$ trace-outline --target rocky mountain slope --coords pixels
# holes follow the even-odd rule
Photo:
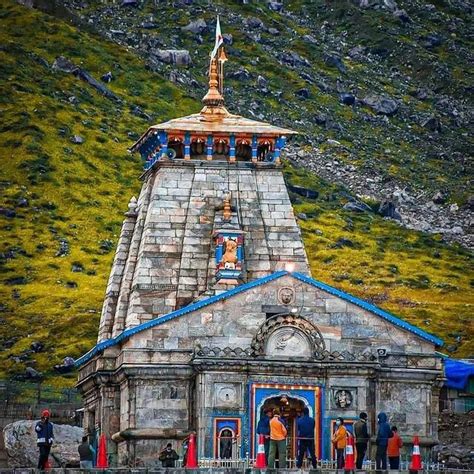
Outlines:
[[[304,134],[290,158],[334,182],[340,182],[359,195],[378,200],[392,200],[398,207],[403,223],[410,228],[442,234],[444,239],[473,246],[471,212],[474,208],[472,189],[472,95],[473,73],[472,8],[464,0],[435,0],[431,3],[415,0],[361,0],[260,2],[184,0],[165,2],[146,0],[122,0],[111,3],[94,0],[63,0],[56,2],[64,5],[86,25],[91,25],[107,38],[132,48],[146,59],[149,68],[169,76],[171,80],[186,87],[198,98],[203,94],[208,53],[213,41],[215,16],[220,15],[229,55],[226,98],[237,111],[296,128]]]
[[[199,34],[177,31],[166,38],[183,48],[188,45],[193,66],[177,67],[149,57],[140,59],[132,50],[46,14],[16,4],[13,0],[0,0],[0,114],[1,185],[0,224],[0,376],[40,379],[39,371],[55,385],[72,385],[75,376],[63,377],[52,369],[67,357],[77,357],[94,345],[102,300],[124,211],[131,196],[139,192],[140,159],[127,153],[127,148],[149,124],[200,110],[200,103],[193,98],[204,90],[208,44],[199,44]],[[446,339],[446,351],[460,356],[474,353],[472,335],[472,254],[461,246],[444,244],[440,236],[409,230],[375,212],[379,204],[368,198],[364,204],[343,186],[309,173],[307,161],[304,168],[287,162],[285,172],[306,243],[314,277],[369,300]],[[228,47],[232,62],[226,100],[232,110],[304,129],[314,115],[303,115],[300,109],[326,110],[355,135],[360,115],[380,119],[363,105],[346,106],[330,93],[321,93],[316,86],[308,85],[311,101],[292,96],[300,69],[281,65],[273,56],[257,56],[261,44],[246,43]],[[294,143],[288,154],[296,161],[313,156],[310,140],[322,142],[317,151],[328,160],[351,146],[332,129],[314,125]],[[395,115],[385,121],[387,141],[393,122],[403,120]],[[232,30],[233,40],[252,31],[249,27]],[[309,198],[301,196],[296,185],[313,190]],[[240,15],[237,5],[217,5]],[[330,83],[333,69],[328,65],[323,79]],[[260,88],[263,63],[267,93]],[[133,18],[143,10],[132,9],[123,16]],[[454,174],[443,178],[454,190]],[[211,34],[202,32],[203,42],[212,43]],[[250,79],[240,77],[244,63]],[[372,121],[374,141],[381,140]],[[461,188],[467,179],[463,174],[458,180]],[[363,212],[354,212],[354,207],[365,206]],[[181,15],[186,8],[172,10]],[[180,21],[187,26],[189,15]],[[256,7],[242,6],[242,12]],[[271,16],[282,14],[268,9]]]

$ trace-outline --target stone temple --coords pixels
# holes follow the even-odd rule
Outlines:
[[[132,198],[125,216],[103,306],[97,345],[78,360],[79,374],[78,387],[83,396],[85,429],[106,434],[112,465],[155,466],[158,452],[170,441],[176,449],[191,430],[197,433],[199,458],[240,458],[256,456],[256,425],[264,407],[279,407],[289,426],[288,458],[296,457],[295,421],[305,405],[316,419],[315,440],[317,457],[329,460],[333,455],[330,440],[336,417],[343,416],[349,429],[361,410],[369,414],[369,431],[375,434],[377,413],[385,410],[404,436],[420,435],[422,445],[428,447],[437,441],[438,396],[443,376],[441,360],[435,351],[443,341],[379,308],[313,278],[302,240],[281,171],[280,152],[287,138],[296,132],[228,113],[223,101],[223,67],[226,57],[221,45],[211,55],[208,89],[201,112],[153,126],[131,147],[142,155],[145,165],[139,199]]]

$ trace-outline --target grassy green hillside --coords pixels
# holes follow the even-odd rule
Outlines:
[[[141,0],[138,8],[123,8],[119,2],[61,0],[86,22],[90,21],[104,34],[123,44],[129,45],[146,58],[152,57],[155,49],[189,49],[193,62],[180,73],[183,80],[194,79],[204,85],[209,50],[214,40],[215,13],[220,13],[223,34],[232,34],[232,43],[226,46],[230,60],[227,64],[226,100],[243,113],[251,112],[266,119],[299,128],[327,160],[336,158],[340,164],[353,166],[357,175],[377,176],[389,188],[396,184],[431,196],[440,189],[450,202],[463,206],[471,193],[469,174],[473,143],[469,128],[472,106],[473,61],[472,16],[461,2],[437,0],[428,5],[423,0],[397,0],[398,7],[407,17],[400,18],[379,0],[370,1],[371,8],[360,8],[357,0],[285,0],[283,11],[272,11],[265,2],[250,2],[243,4],[241,0],[195,0],[188,5],[183,2],[157,2]],[[398,104],[398,110],[388,118],[362,103],[371,94],[393,100]],[[207,28],[197,34],[181,29],[199,19],[207,21]],[[343,105],[340,95],[348,92],[358,99],[354,106]],[[155,67],[167,74],[176,67],[152,61]],[[338,140],[343,147],[333,147],[327,144],[327,138]]]
[[[143,62],[126,49],[75,29],[45,14],[19,6],[9,0],[0,1],[0,149],[2,165],[0,171],[1,200],[0,227],[0,377],[23,373],[27,365],[51,375],[53,366],[67,356],[77,357],[92,347],[95,341],[102,300],[123,215],[130,197],[139,193],[141,165],[138,158],[130,155],[126,149],[149,124],[199,110],[199,103],[159,75],[146,70]],[[320,198],[314,201],[296,201],[296,213],[305,213],[308,219],[300,221],[315,277],[369,299],[444,338],[456,355],[474,354],[473,342],[468,338],[472,300],[469,293],[472,271],[470,254],[457,247],[447,247],[432,237],[403,229],[374,215],[354,216],[340,211],[346,192],[289,165],[286,170],[289,182],[310,186],[320,191]],[[53,70],[50,66],[60,54],[98,78],[110,69],[116,79],[108,85],[121,101],[108,99],[73,75]],[[35,340],[45,343],[45,351],[32,354],[24,353]],[[49,380],[56,385],[72,384],[74,379],[55,376]],[[154,117],[149,121],[140,116],[137,107]],[[71,142],[75,134],[85,139],[81,145]]]

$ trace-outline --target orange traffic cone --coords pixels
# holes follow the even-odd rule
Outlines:
[[[264,442],[264,435],[260,434],[258,440],[258,445],[257,454],[254,466],[254,468],[259,469],[264,469],[267,467],[265,455]]]
[[[189,437],[186,462],[186,468],[198,468],[197,455],[196,439],[196,435],[195,433],[191,433]]]
[[[422,469],[422,464],[419,443],[419,438],[416,434],[416,436],[414,436],[413,445],[413,450],[411,463],[409,469],[410,473],[415,473]]]
[[[354,438],[350,435],[349,434],[345,451],[344,472],[350,472],[354,470],[355,470],[354,449]]]

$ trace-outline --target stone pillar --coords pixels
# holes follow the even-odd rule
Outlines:
[[[253,135],[252,140],[252,162],[255,163],[257,162],[257,148],[258,146],[257,135]]]
[[[207,137],[207,160],[209,160],[209,161],[213,159],[213,137],[210,133]]]
[[[168,159],[167,153],[168,149],[168,136],[167,132],[163,131],[161,132],[160,133],[160,142],[161,146],[160,153],[160,158],[163,159]]]
[[[229,147],[229,161],[231,162],[235,162],[236,160],[236,151],[235,147],[236,143],[236,138],[234,134],[231,134],[230,136]]]
[[[191,136],[190,132],[186,132],[185,134],[184,141],[184,159],[186,160],[190,160],[190,144]]]
[[[117,466],[117,451],[118,445],[111,440],[112,435],[120,431],[120,393],[118,387],[114,386],[103,385],[100,389],[101,407],[101,432],[105,433],[107,441],[107,450],[111,466]]]

